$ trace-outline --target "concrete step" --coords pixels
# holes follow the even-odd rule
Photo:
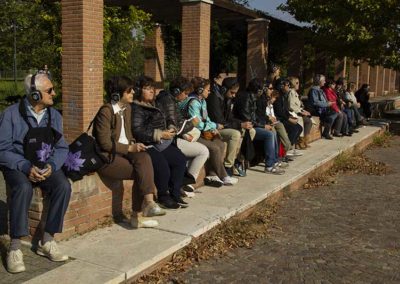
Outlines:
[[[118,224],[91,232],[82,236],[60,243],[61,248],[74,259],[69,263],[31,280],[26,283],[120,283],[139,275],[145,271],[148,272],[155,268],[157,264],[163,261],[188,244],[193,238],[201,235],[227,219],[244,211],[269,198],[278,196],[288,189],[296,189],[306,182],[311,175],[325,169],[333,163],[334,158],[344,151],[350,150],[356,147],[362,149],[373,141],[373,137],[383,130],[386,124],[377,123],[377,125],[361,128],[359,132],[351,137],[337,138],[331,141],[325,140],[319,140],[313,143],[311,150],[304,151],[304,155],[293,161],[284,176],[274,176],[265,174],[262,167],[255,167],[248,171],[248,176],[240,179],[239,184],[232,187],[223,187],[219,189],[203,187],[200,194],[189,200],[189,208],[169,212],[166,216],[157,218],[160,223],[160,227],[153,229],[130,230],[127,223]]]

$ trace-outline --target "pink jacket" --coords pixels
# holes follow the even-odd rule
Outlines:
[[[330,88],[324,87],[323,90],[325,94],[328,101],[333,102],[332,106],[331,107],[336,113],[340,112],[340,110],[337,104],[337,102],[338,98],[336,93],[335,90],[334,90]]]

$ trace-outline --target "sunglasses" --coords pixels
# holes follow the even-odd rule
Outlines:
[[[53,93],[53,91],[55,91],[54,87],[50,88],[42,92],[49,94],[49,95]]]

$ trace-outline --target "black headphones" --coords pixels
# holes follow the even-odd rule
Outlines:
[[[115,102],[119,102],[121,98],[121,97],[120,93],[116,92],[113,92],[115,93],[112,93],[110,97],[111,97],[111,101]]]
[[[135,95],[140,96],[142,95],[142,89],[140,83],[140,81],[136,81],[138,82],[135,82],[135,85],[133,89],[135,94]]]
[[[187,83],[183,83],[181,86],[172,88],[171,90],[171,94],[175,97],[176,97],[182,93],[184,91],[191,87],[191,83],[189,82],[185,82]]]
[[[199,96],[203,94],[205,87],[205,82],[206,81],[202,80],[199,86],[195,91]]]
[[[34,102],[38,102],[42,100],[42,96],[41,92],[36,89],[35,81],[36,79],[36,74],[35,74],[33,75],[32,75],[31,79],[30,94],[29,94],[31,98]]]
[[[225,95],[228,91],[230,89],[237,84],[238,84],[238,82],[237,78],[233,78],[235,79],[231,80],[227,86],[223,85],[221,86],[220,91],[222,95]]]

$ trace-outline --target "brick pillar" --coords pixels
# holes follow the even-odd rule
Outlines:
[[[379,89],[379,73],[381,70],[382,69],[378,66],[373,66],[375,67],[371,67],[370,72],[370,77],[369,81],[370,87],[370,92],[373,93],[373,96],[377,96],[381,95]]]
[[[301,31],[288,31],[288,46],[290,47],[288,51],[289,52],[288,57],[288,76],[294,76],[299,78],[303,78],[303,50],[305,43],[304,33]]]
[[[396,71],[392,69],[391,68],[390,79],[389,92],[392,93],[396,92],[395,91],[396,75]]]
[[[385,77],[385,68],[381,66],[379,66],[378,81],[378,91],[377,91],[379,96],[380,96],[384,95],[384,91]]]
[[[395,90],[398,92],[400,92],[400,72],[398,71],[397,70],[396,75]]]
[[[360,86],[363,84],[369,84],[370,78],[370,67],[368,63],[369,62],[361,62],[360,67],[359,80],[359,84]]]
[[[391,73],[390,75],[391,71],[391,70],[387,68],[385,68],[384,71],[384,79],[383,94],[386,95],[389,91],[390,79]]]
[[[148,76],[152,78],[156,82],[164,82],[164,73],[165,45],[162,36],[162,30],[161,25],[157,24],[155,25],[153,33],[147,36],[146,37],[144,42],[145,52],[145,56],[144,73]]]
[[[349,82],[354,82],[356,85],[357,90],[360,86],[359,85],[359,70],[360,68],[358,64],[360,63],[356,61],[352,61],[350,62],[349,73]]]
[[[335,79],[336,81],[339,77],[346,78],[346,69],[347,57],[343,57],[342,59],[335,59]]]
[[[62,12],[62,80],[64,132],[69,143],[82,133],[88,126],[98,109],[103,104],[103,0],[61,0]]]
[[[266,79],[267,73],[268,42],[268,32],[269,20],[262,18],[251,20],[247,21],[248,25],[247,42],[247,67],[246,78],[247,83],[253,78],[258,77],[256,78]]]
[[[181,71],[182,75],[188,77],[199,76],[209,78],[210,45],[211,13],[211,6],[214,2],[210,0],[180,0],[182,4],[182,52]]]

